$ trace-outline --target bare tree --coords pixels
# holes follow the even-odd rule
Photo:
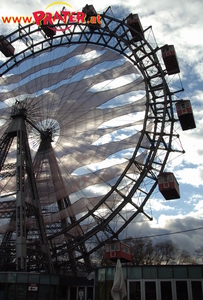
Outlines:
[[[153,264],[154,256],[154,252],[153,245],[151,240],[147,238],[145,239],[141,239],[141,238],[139,239],[134,239],[128,240],[128,243],[131,247],[132,259],[132,263],[135,265],[148,265]]]
[[[183,250],[179,252],[177,263],[178,264],[182,265],[183,264],[197,264],[197,262],[191,255],[187,250]]]
[[[155,264],[165,264],[167,265],[171,263],[172,263],[173,265],[176,260],[177,255],[178,251],[178,247],[171,241],[169,240],[165,240],[167,241],[160,242],[156,244],[155,244],[154,248],[155,252],[155,258],[154,260]]]
[[[202,264],[203,260],[203,246],[202,246],[194,251],[194,256],[197,261]]]

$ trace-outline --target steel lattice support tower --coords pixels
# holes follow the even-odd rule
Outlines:
[[[26,116],[26,109],[21,106],[19,102],[13,107],[13,111],[11,115],[12,120],[9,126],[5,132],[1,141],[0,149],[4,149],[1,156],[0,166],[2,167],[8,153],[14,137],[18,138],[17,139],[16,185],[16,211],[15,215],[16,223],[16,270],[27,270],[27,261],[26,238],[26,226],[25,219],[26,221],[25,204],[25,173],[27,176],[32,197],[32,207],[35,217],[37,229],[41,246],[41,254],[45,270],[50,273],[54,272],[51,256],[42,215],[38,194],[35,179],[28,141],[25,122]],[[9,234],[4,242],[5,247],[9,241],[10,235]],[[13,221],[11,217],[10,223]],[[5,264],[5,261],[0,263]]]
[[[43,165],[45,162],[49,167],[49,172],[51,184],[54,188],[55,195],[57,200],[57,204],[59,212],[71,206],[71,203],[67,193],[61,172],[55,155],[54,150],[51,144],[52,140],[52,135],[51,130],[47,129],[46,131],[41,131],[41,141],[33,163],[36,175],[36,180],[40,179],[40,175],[42,171]],[[77,262],[75,259],[75,251],[69,250],[70,246],[73,242],[72,237],[65,232],[65,239],[67,246],[67,251],[69,259],[69,263],[73,274],[76,275],[78,274],[77,266]],[[72,215],[67,218],[61,220],[60,226],[62,231],[66,231],[70,224],[74,224],[76,222],[76,218],[72,211]],[[89,256],[84,254],[88,253],[87,252],[85,244],[82,244],[77,250],[80,254],[84,256],[84,261],[87,268],[91,270],[91,262]],[[78,234],[81,235],[82,229],[79,225],[78,228]],[[50,224],[48,230],[54,232],[54,230]]]
[[[46,271],[50,273],[54,273],[57,266],[57,259],[53,267],[54,262],[51,256],[51,248],[54,255],[55,251],[52,245],[52,241],[48,241],[47,231],[53,234],[55,230],[55,226],[49,225],[45,226],[43,219],[43,215],[36,182],[40,177],[41,168],[46,160],[50,168],[50,177],[51,183],[54,187],[54,191],[56,196],[58,209],[59,212],[70,206],[70,200],[66,193],[65,185],[61,174],[53,148],[51,144],[52,139],[50,130],[40,131],[31,121],[27,120],[29,124],[39,131],[41,135],[41,142],[33,163],[32,163],[28,141],[26,126],[26,109],[18,102],[13,108],[11,116],[12,120],[9,126],[6,130],[1,140],[1,159],[0,163],[2,169],[10,148],[15,138],[17,143],[16,164],[16,211],[11,215],[10,224],[16,222],[16,270],[22,270],[26,271],[30,262],[31,256],[27,249],[27,234],[29,233],[26,228],[26,216],[34,215],[38,231],[38,235],[41,246],[41,253],[35,244],[35,256],[40,253]],[[67,251],[69,259],[69,264],[73,273],[77,276],[77,263],[75,259],[74,251],[69,250],[73,237],[64,232],[67,247]],[[6,250],[11,239],[13,232],[12,230],[4,235],[1,247],[1,261],[0,259],[1,268],[6,269]],[[74,215],[69,217],[60,221],[59,230],[66,231],[69,225],[76,223],[76,219]],[[84,257],[84,261],[87,269],[91,270],[91,263],[88,255],[84,255],[87,253],[85,243],[76,249]],[[32,205],[30,206],[25,202],[26,190],[29,186],[32,199]],[[78,233],[82,230],[78,225]],[[35,175],[33,170],[36,169]],[[63,190],[63,196],[61,192]]]

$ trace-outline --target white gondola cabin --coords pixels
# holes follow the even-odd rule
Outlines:
[[[105,244],[105,257],[106,259],[116,261],[114,260],[120,259],[122,263],[123,262],[126,262],[131,261],[131,250],[130,246],[127,245],[119,241],[114,241]]]
[[[6,57],[10,57],[14,55],[15,49],[4,37],[3,35],[0,35],[0,50]]]
[[[196,126],[194,118],[191,104],[190,100],[182,100],[176,103],[176,109],[179,120],[183,131],[191,129],[196,128]]]
[[[176,74],[180,72],[178,61],[176,54],[175,49],[173,45],[167,45],[163,47],[162,46],[161,52],[162,50],[162,57],[167,71],[168,75]]]
[[[180,198],[179,184],[178,183],[173,173],[171,172],[165,172],[158,175],[158,184],[159,190],[162,194],[166,200],[176,199]]]
[[[127,25],[131,26],[130,27],[130,31],[133,38],[135,42],[136,42],[140,41],[144,39],[144,33],[141,22],[140,21],[138,14],[130,14],[127,19]]]

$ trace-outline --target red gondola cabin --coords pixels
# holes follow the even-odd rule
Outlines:
[[[191,104],[190,100],[182,100],[176,103],[176,109],[179,120],[183,131],[190,129],[196,128],[196,126],[194,118]]]
[[[90,5],[86,4],[86,5],[82,10],[86,15],[86,21],[88,25],[89,23],[89,27],[91,31],[93,31],[99,27],[100,25],[100,23],[98,21],[98,16],[96,11],[93,5]]]
[[[10,57],[14,55],[15,49],[4,37],[3,35],[0,35],[0,50],[6,57]]]
[[[175,74],[180,72],[178,61],[176,54],[175,49],[173,45],[167,45],[163,47],[162,46],[161,52],[162,50],[162,56],[168,75],[170,75]]]
[[[52,38],[55,34],[56,36],[56,31],[54,27],[54,26],[50,25],[41,25],[41,28],[47,36]],[[52,28],[53,26],[53,29],[50,28]]]
[[[140,41],[144,39],[144,34],[143,30],[138,14],[130,14],[127,19],[127,25],[131,26],[130,27],[130,31],[133,38],[135,42],[136,42]]]
[[[114,242],[106,243],[105,246],[105,258],[111,260],[115,260],[120,259],[122,263],[123,262],[126,262],[131,261],[131,250],[130,246],[127,245],[119,241],[112,241]]]
[[[84,12],[89,16],[93,15],[97,15],[97,13],[93,5],[90,5],[86,4],[86,5],[83,9],[82,11]]]
[[[162,194],[166,200],[176,199],[180,198],[179,184],[178,183],[173,173],[169,172],[165,172],[158,175],[158,182],[159,190]]]

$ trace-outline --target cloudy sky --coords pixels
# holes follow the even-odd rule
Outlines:
[[[181,199],[170,201],[165,201],[156,188],[156,190],[147,204],[152,210],[153,221],[137,222],[133,222],[131,227],[134,237],[152,236],[169,233],[177,233],[166,236],[162,236],[161,239],[171,239],[181,247],[192,252],[197,248],[203,245],[203,164],[203,140],[202,136],[203,130],[203,86],[202,82],[203,78],[203,4],[202,0],[193,1],[187,0],[153,0],[149,1],[145,0],[112,0],[111,3],[107,0],[99,1],[92,0],[90,4],[94,5],[98,13],[105,11],[110,3],[111,9],[115,16],[121,19],[125,18],[130,13],[138,13],[143,27],[146,28],[151,25],[157,42],[159,46],[166,44],[174,44],[178,58],[181,71],[181,79],[185,92],[180,96],[184,99],[190,99],[192,104],[196,123],[196,129],[183,132],[179,126],[178,130],[185,153],[177,157],[168,165],[168,169],[173,170],[180,185]],[[7,1],[3,0],[0,3],[0,16],[13,15],[32,15],[33,11],[42,10],[52,2],[47,0],[38,0],[23,1],[11,0]],[[75,1],[71,0],[69,4],[79,11],[87,4],[86,0]],[[1,29],[1,34],[12,31],[16,26],[11,24],[7,26],[3,25],[0,19]],[[154,241],[159,237],[153,237]]]

